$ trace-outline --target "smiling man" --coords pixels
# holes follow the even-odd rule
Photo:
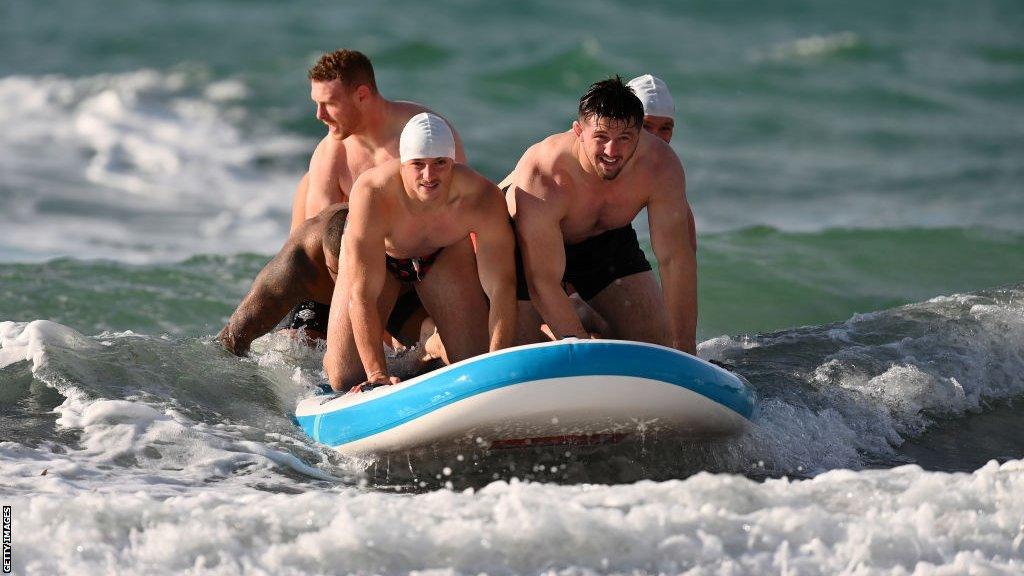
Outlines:
[[[521,259],[518,290],[519,318],[518,343],[542,340],[541,324],[546,323],[554,337],[589,337],[562,284],[567,281],[607,321],[611,337],[661,344],[696,353],[697,281],[695,254],[688,240],[690,236],[684,170],[677,156],[665,142],[642,129],[644,109],[634,92],[617,77],[593,84],[580,101],[577,118],[570,131],[551,136],[527,150],[511,175],[505,200],[514,219]],[[652,244],[658,262],[662,285],[660,290],[630,222],[646,207]]]
[[[291,232],[295,233],[305,221],[317,215],[329,205],[347,201],[354,182],[364,171],[398,158],[400,133],[412,116],[431,111],[418,103],[386,100],[378,90],[371,62],[363,53],[352,50],[338,50],[322,55],[308,73],[311,98],[316,106],[316,117],[327,127],[328,132],[317,146],[311,158],[308,171],[297,186],[292,208]],[[292,329],[305,328],[310,337],[324,337],[329,313],[329,305],[316,301],[306,301],[293,309],[285,325]],[[463,147],[457,133],[453,133],[455,142],[455,160],[465,162]]]
[[[332,298],[324,367],[333,390],[342,391],[397,382],[388,372],[381,343],[382,319],[388,317],[403,285],[412,286],[435,324],[450,362],[510,346],[515,335],[515,288],[514,237],[502,197],[494,184],[465,165],[455,162],[455,135],[443,118],[425,112],[410,119],[400,136],[400,158],[364,172],[352,188],[348,220],[342,243],[342,280],[336,284]],[[469,236],[472,232],[476,238],[476,254]]]

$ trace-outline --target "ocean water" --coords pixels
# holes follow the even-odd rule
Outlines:
[[[6,0],[0,4],[0,503],[13,507],[13,566],[15,574],[539,574],[1014,574],[1024,572],[1024,30],[1020,2],[662,2],[376,3],[114,0]],[[372,57],[384,96],[421,101],[449,117],[464,137],[471,165],[498,181],[528,145],[572,122],[576,100],[589,83],[607,76],[653,73],[668,81],[680,110],[673,146],[685,164],[700,246],[700,356],[729,363],[758,389],[758,423],[743,437],[702,444],[657,438],[618,447],[364,460],[346,459],[309,441],[288,419],[295,403],[322,382],[321,354],[274,335],[260,340],[245,360],[223,353],[213,337],[287,232],[292,191],[322,130],[312,115],[305,70],[322,51],[354,47]]]

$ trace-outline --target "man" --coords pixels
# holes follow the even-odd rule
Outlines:
[[[372,65],[367,57],[358,51],[339,50],[322,56],[309,71],[312,99],[316,105],[316,117],[328,127],[328,133],[317,146],[311,158],[308,171],[299,182],[293,202],[291,228],[292,233],[306,220],[315,216],[329,205],[347,201],[347,196],[358,176],[366,170],[397,158],[400,133],[410,118],[417,114],[431,111],[422,105],[411,102],[386,100],[378,91]],[[309,300],[291,313],[287,326],[293,328],[306,327],[311,336],[323,337],[324,333],[311,329],[310,324],[325,324],[329,313],[327,304]],[[455,133],[456,161],[465,163],[464,151],[459,137]]]
[[[402,285],[412,285],[438,329],[449,362],[510,346],[515,335],[515,295],[514,239],[503,200],[495,185],[465,165],[456,163],[456,142],[450,126],[438,116],[422,112],[409,121],[400,135],[400,158],[363,172],[350,193],[350,215],[343,241],[342,278],[335,288],[332,300],[324,367],[333,390],[361,389],[399,381],[389,373],[380,344],[383,318],[387,318]],[[471,232],[476,236],[476,255],[470,239]]]
[[[251,288],[218,336],[225,348],[236,355],[242,355],[248,351],[252,341],[270,331],[292,307],[305,300],[330,301],[338,273],[340,243],[348,211],[348,205],[341,203],[327,207],[318,215],[301,223],[291,235],[281,250],[258,274]],[[423,317],[416,314],[420,306],[414,298],[403,297],[389,318],[388,327],[389,336],[383,339],[394,348],[403,341],[408,344],[420,338],[419,330]],[[309,320],[306,329],[326,335],[327,318]],[[431,342],[430,350],[437,354],[437,342]],[[307,309],[300,305],[298,314]],[[391,334],[400,342],[392,341]],[[429,361],[429,350],[424,359]]]
[[[594,84],[580,100],[578,116],[570,131],[553,135],[528,149],[515,168],[506,197],[515,225],[523,265],[519,290],[519,342],[540,340],[540,323],[546,322],[553,337],[589,337],[562,286],[568,281],[609,325],[611,337],[664,344],[693,354],[696,350],[696,262],[689,238],[684,170],[677,156],[665,142],[641,129],[644,109],[638,97],[617,77]],[[631,222],[645,206],[662,283],[661,291],[638,243]]]
[[[645,130],[670,144],[674,130],[675,103],[665,82],[649,73],[630,80],[627,84],[639,98],[644,108],[644,117],[643,126]],[[690,228],[690,244],[696,252],[697,245],[694,216],[691,208],[688,213],[688,217]]]

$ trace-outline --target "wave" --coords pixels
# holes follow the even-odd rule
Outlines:
[[[789,232],[763,226],[730,232],[703,234],[699,237],[700,328],[708,336],[725,333],[759,332],[793,326],[821,324],[846,318],[855,313],[883,309],[940,295],[1024,282],[1024,236],[1018,232],[973,228],[841,229],[805,233]]]
[[[0,323],[0,387],[10,399],[13,443],[3,449],[20,464],[11,487],[35,486],[24,471],[52,468],[57,479],[65,472],[99,478],[114,473],[104,469],[114,464],[122,472],[161,486],[202,485],[232,478],[238,483],[301,490],[324,477],[367,478],[382,486],[428,486],[454,481],[473,486],[504,476],[565,482],[616,482],[683,477],[704,469],[758,476],[814,476],[830,469],[897,465],[911,460],[898,449],[906,440],[923,438],[937,420],[958,419],[1024,395],[1024,285],[1010,288],[943,297],[898,308],[854,316],[845,322],[750,336],[713,338],[700,344],[700,356],[727,361],[756,388],[760,398],[758,424],[746,437],[704,445],[655,438],[609,451],[539,451],[526,457],[470,454],[446,459],[363,461],[342,458],[304,438],[288,419],[297,399],[310,393],[324,380],[320,365],[323,351],[302,347],[277,334],[257,341],[253,358],[240,361],[224,352],[212,338],[152,337],[124,331],[87,337],[63,325],[45,321]],[[992,457],[990,435],[960,437],[960,444]],[[952,453],[930,461],[939,469],[961,469]]]
[[[272,130],[250,115],[243,103],[248,89],[239,79],[210,80],[202,71],[141,71],[76,78],[57,76],[0,78],[0,122],[9,127],[0,134],[0,169],[11,176],[0,189],[5,246],[36,254],[74,254],[80,256],[113,256],[130,261],[178,258],[196,252],[237,252],[247,247],[270,250],[286,235],[291,193],[301,173],[300,162],[288,171],[281,159],[299,159],[309,144]]]
[[[430,572],[444,574],[535,574],[798,573],[802,574],[875,573],[1012,573],[1019,568],[1024,538],[1018,529],[1024,506],[1018,496],[1024,488],[1024,461],[993,463],[971,474],[928,473],[915,466],[860,473],[834,471],[806,481],[773,480],[761,483],[735,476],[702,474],[682,481],[611,486],[566,486],[500,481],[481,490],[402,496],[348,489],[295,495],[199,491],[165,499],[141,492],[119,494],[115,503],[105,494],[86,493],[70,498],[48,493],[14,505],[15,571],[34,575],[80,571],[128,574],[345,574]]]

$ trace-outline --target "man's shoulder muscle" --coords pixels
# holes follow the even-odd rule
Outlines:
[[[557,195],[565,190],[572,182],[571,174],[572,160],[570,144],[567,133],[560,133],[549,137],[542,141],[530,147],[525,154],[517,170],[516,184],[525,192],[534,196],[545,197],[553,194]]]

